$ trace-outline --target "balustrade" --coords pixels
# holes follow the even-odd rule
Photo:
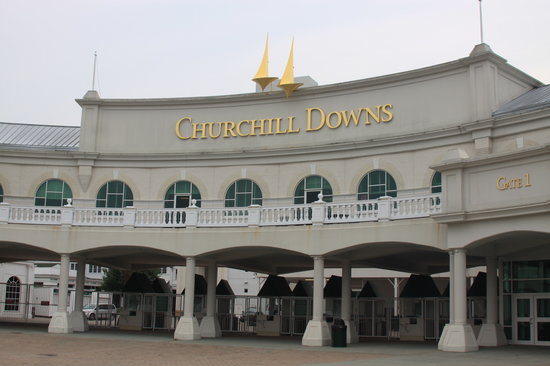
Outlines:
[[[315,225],[408,219],[426,217],[441,212],[441,202],[440,195],[430,195],[402,198],[384,197],[374,200],[359,201],[340,203],[326,203],[321,200],[312,204],[275,207],[263,207],[255,205],[250,207],[234,208],[199,208],[194,206],[178,209],[137,209],[133,207],[121,208],[76,208],[70,205],[63,207],[28,207],[12,206],[7,203],[0,204],[0,223],[61,225],[68,226],[107,226],[175,228],[198,227],[225,227]]]

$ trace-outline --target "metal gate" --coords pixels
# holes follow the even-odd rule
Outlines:
[[[223,332],[231,332],[248,333],[252,334],[256,333],[256,323],[260,305],[258,297],[250,296],[217,296],[217,313],[220,327]]]
[[[172,294],[144,294],[143,299],[143,312],[142,325],[143,329],[154,330],[164,330],[171,329],[173,323],[172,320],[174,297]]]
[[[392,331],[395,328],[392,320],[392,316],[394,313],[394,304],[393,299],[367,298],[360,298],[357,302],[355,318],[358,326],[358,332],[360,337],[384,337],[389,338],[394,335]]]
[[[303,335],[306,329],[308,321],[311,319],[312,309],[312,299],[307,297],[294,297],[290,298],[281,298],[281,328],[280,333],[286,335]]]

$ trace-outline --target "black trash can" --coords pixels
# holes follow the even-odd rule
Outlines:
[[[334,319],[331,329],[332,331],[332,347],[347,347],[347,327],[342,319]]]

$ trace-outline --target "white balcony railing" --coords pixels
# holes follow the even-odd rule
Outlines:
[[[57,225],[72,226],[101,226],[174,228],[197,227],[241,227],[307,225],[315,225],[408,219],[426,217],[441,212],[441,202],[440,195],[425,195],[405,198],[382,197],[378,199],[343,203],[326,203],[321,200],[312,204],[275,207],[263,207],[256,205],[240,208],[205,208],[191,207],[179,209],[137,209],[133,207],[115,209],[111,208],[76,208],[70,205],[62,207],[28,207],[12,206],[7,203],[0,203],[0,223]]]

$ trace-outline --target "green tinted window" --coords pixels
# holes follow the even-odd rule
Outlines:
[[[68,185],[64,181],[57,179],[50,179],[42,184],[37,190],[35,197],[35,206],[51,206],[58,207],[66,205],[68,203],[67,199],[72,199],[72,191]]]
[[[385,171],[381,170],[374,170],[365,175],[361,181],[358,188],[358,199],[363,200],[376,199],[383,196],[397,197],[397,186],[393,177]]]
[[[262,205],[262,194],[261,190],[257,184],[251,180],[247,179],[242,179],[233,183],[229,188],[226,193],[225,200],[225,207],[247,207],[253,204]]]
[[[96,199],[96,207],[117,208],[121,208],[131,206],[133,205],[133,195],[131,190],[124,182],[118,181],[110,181],[101,187],[98,192]]]
[[[299,182],[296,188],[294,196],[294,203],[299,204],[310,203],[318,200],[318,194],[321,193],[323,194],[323,201],[328,202],[332,202],[333,196],[332,198],[333,192],[330,183],[323,177],[316,175],[312,175],[305,178]]]
[[[438,193],[442,192],[442,182],[441,173],[439,172],[435,172],[432,179],[431,186],[431,192],[434,193]]]

